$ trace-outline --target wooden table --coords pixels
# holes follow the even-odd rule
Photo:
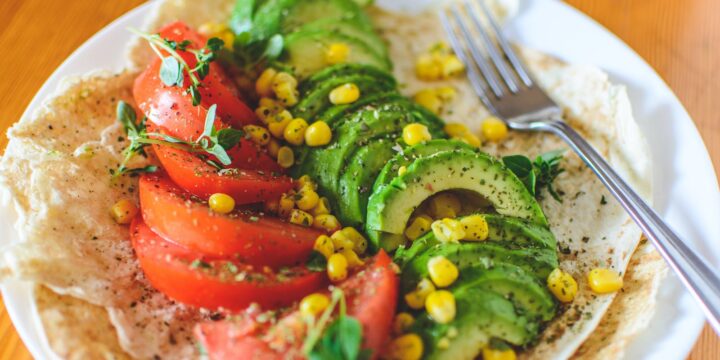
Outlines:
[[[720,3],[716,0],[641,0],[567,0],[570,4],[591,16],[622,38],[654,67],[672,88],[689,111],[696,123],[710,152],[715,169],[720,169],[720,118],[716,104],[720,88]],[[0,129],[4,129],[17,120],[43,82],[68,55],[90,36],[117,17],[144,1],[138,0],[107,1],[85,0],[61,1],[31,0],[2,0],[0,4],[0,47],[3,51],[0,62]],[[18,337],[0,300],[0,360],[16,360],[29,359],[30,355]],[[694,360],[707,359],[720,359],[720,340],[707,326],[689,358]],[[4,148],[7,140],[4,135],[0,139],[0,148]]]

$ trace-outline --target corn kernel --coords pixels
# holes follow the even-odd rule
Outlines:
[[[266,145],[270,142],[271,138],[269,133],[267,129],[263,127],[255,125],[245,125],[243,129],[253,142],[259,145]]]
[[[347,44],[341,43],[332,43],[328,48],[325,55],[325,59],[328,64],[337,64],[346,62],[350,54],[351,49]]]
[[[429,110],[435,114],[440,114],[442,110],[443,106],[443,101],[434,90],[430,89],[425,89],[415,94],[413,98],[416,103],[424,107]]]
[[[508,131],[507,125],[501,120],[495,117],[491,116],[484,120],[481,126],[481,131],[484,138],[490,141],[496,142],[501,141],[507,137]]]
[[[364,265],[364,261],[362,261],[359,257],[356,252],[350,249],[345,249],[340,253],[347,259],[348,265],[351,269],[352,268],[358,267]]]
[[[314,209],[312,210],[312,214],[315,216],[330,214],[330,207],[329,200],[325,197],[321,197],[318,202],[318,203]]]
[[[353,249],[355,245],[352,240],[348,238],[342,230],[336,230],[331,236],[332,241],[336,251],[340,252],[346,249]]]
[[[337,105],[349,104],[354,102],[358,100],[360,96],[360,90],[355,84],[351,83],[347,83],[337,87],[331,91],[329,95],[329,99],[332,104]]]
[[[306,130],[308,126],[307,122],[303,119],[299,118],[296,118],[289,123],[285,129],[283,135],[285,140],[290,144],[298,146],[303,144]]]
[[[409,334],[403,335],[393,340],[389,345],[386,353],[381,357],[390,360],[420,360],[424,352],[422,339],[416,334]]]
[[[294,193],[282,194],[279,201],[278,212],[282,217],[289,217],[291,212],[295,206],[294,199]]]
[[[276,140],[272,139],[268,142],[267,146],[268,154],[272,156],[273,158],[277,159],[280,147],[281,147],[280,143]]]
[[[315,293],[306,296],[302,299],[299,306],[301,314],[307,317],[313,318],[319,315],[325,311],[330,304],[330,300],[328,296],[324,294],[320,293]]]
[[[482,143],[479,137],[469,132],[457,137],[453,137],[454,140],[456,140],[464,142],[471,146],[475,147],[479,147],[483,144]]]
[[[505,350],[495,349],[490,348],[486,346],[483,350],[483,360],[516,360],[516,354],[514,350],[510,348]]]
[[[435,287],[431,280],[424,278],[417,283],[416,289],[411,292],[407,293],[404,298],[408,306],[415,310],[422,309],[425,305],[426,299],[429,295],[435,291]]]
[[[547,285],[549,289],[555,296],[558,300],[565,303],[572,302],[578,291],[578,284],[570,274],[556,267],[550,274],[547,279]]]
[[[319,146],[323,146],[329,144],[332,138],[332,132],[330,128],[326,122],[322,121],[316,121],[308,127],[305,133],[305,141],[307,145],[312,147]]]
[[[233,211],[235,207],[235,200],[230,196],[226,194],[222,193],[215,193],[210,196],[208,202],[209,206],[211,210],[217,213],[223,214],[227,214]]]
[[[338,220],[334,215],[326,214],[322,214],[320,215],[316,215],[314,219],[313,227],[315,228],[324,230],[328,232],[333,232],[340,228],[340,224]]]
[[[297,87],[298,83],[297,79],[292,75],[286,72],[279,72],[273,79],[273,86],[278,85],[284,84],[288,84],[292,87]]]
[[[597,268],[590,271],[588,275],[588,282],[592,291],[598,294],[605,294],[615,292],[621,289],[623,285],[623,278],[616,272],[612,270],[604,268]]]
[[[441,77],[443,70],[441,64],[435,61],[435,59],[432,55],[424,54],[419,57],[416,62],[415,67],[416,72],[416,76],[422,80],[430,81],[439,79]]]
[[[265,107],[271,110],[277,110],[282,108],[282,104],[277,101],[276,100],[269,97],[261,97],[259,101],[259,106],[261,107]]]
[[[353,244],[353,250],[359,253],[364,253],[367,248],[367,241],[363,235],[358,232],[355,228],[351,227],[346,227],[339,231],[344,235],[344,237],[350,240]]]
[[[307,187],[313,190],[317,190],[317,186],[315,183],[309,175],[302,175],[301,177],[296,180],[296,190],[300,190]]]
[[[427,265],[430,278],[436,286],[442,288],[450,285],[459,277],[459,270],[452,262],[443,256],[437,256],[430,259]]]
[[[410,327],[414,323],[414,319],[412,315],[406,312],[399,312],[395,317],[393,323],[393,330],[394,334],[399,335],[405,333]]]
[[[448,54],[441,56],[440,61],[442,71],[441,72],[443,78],[448,78],[463,72],[465,67],[458,57],[453,54]]]
[[[297,209],[293,209],[290,213],[290,217],[289,221],[294,224],[308,227],[312,225],[314,220],[312,216],[308,213],[304,211]]]
[[[431,134],[426,126],[418,123],[407,124],[403,129],[402,136],[405,143],[411,146],[424,142],[431,140],[432,138]]]
[[[421,215],[412,220],[411,224],[407,227],[404,233],[408,240],[413,241],[429,231],[430,231],[432,222],[432,218],[425,215]]]
[[[301,210],[305,211],[309,211],[313,209],[317,204],[319,200],[319,196],[315,190],[313,190],[312,186],[305,186],[297,193],[296,200],[296,206]]]
[[[398,170],[398,175],[400,176],[404,175],[407,171],[407,167],[403,165],[404,166],[400,166]]]
[[[286,146],[282,146],[278,151],[277,161],[280,166],[284,168],[288,168],[294,165],[295,160],[294,155],[292,149]]]
[[[266,118],[266,122],[269,130],[272,135],[277,138],[282,139],[284,134],[284,132],[288,125],[293,120],[292,116],[290,112],[286,110],[282,110],[279,112],[271,115]]]
[[[464,229],[465,235],[461,240],[480,241],[486,240],[489,234],[489,229],[488,224],[485,218],[481,215],[470,215],[459,220]]]
[[[273,89],[278,99],[282,102],[284,106],[293,106],[297,104],[299,100],[299,94],[296,88],[289,83],[279,83],[281,84],[273,85]]]
[[[348,274],[348,261],[345,256],[339,253],[335,253],[328,258],[327,265],[327,273],[330,280],[334,282],[338,282],[346,279]]]
[[[314,244],[314,250],[320,253],[328,259],[335,251],[334,246],[332,240],[326,235],[320,235],[316,240]]]
[[[449,348],[450,346],[450,340],[446,337],[444,337],[439,340],[438,340],[436,344],[438,349],[444,350]]]
[[[461,137],[465,134],[470,132],[466,125],[459,123],[448,123],[444,126],[444,130],[449,136],[454,137]]]
[[[461,203],[457,197],[451,193],[445,192],[433,197],[430,201],[430,213],[434,219],[455,218],[462,209]]]
[[[263,71],[257,80],[255,86],[256,92],[259,96],[268,98],[273,96],[273,89],[272,87],[274,78],[277,74],[276,70],[272,68],[268,68]]]
[[[112,206],[110,211],[113,218],[118,224],[129,224],[132,220],[137,214],[139,210],[137,206],[131,201],[127,199],[121,199]]]
[[[456,89],[450,86],[443,86],[435,89],[435,92],[439,98],[445,102],[449,101],[453,99],[454,99],[457,94],[457,93]]]
[[[441,220],[437,220],[432,223],[431,228],[435,236],[439,241],[444,243],[451,242],[457,242],[465,237],[465,232],[464,228],[459,221],[452,219],[446,218]]]
[[[425,307],[428,314],[435,322],[442,324],[446,324],[450,322],[455,318],[456,312],[456,305],[454,295],[450,292],[446,290],[438,290],[429,294],[425,302]]]

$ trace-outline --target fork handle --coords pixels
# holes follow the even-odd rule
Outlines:
[[[649,238],[663,257],[675,271],[687,288],[701,304],[710,323],[716,332],[720,335],[720,279],[712,268],[696,253],[683,242],[657,214],[609,165],[593,147],[565,122],[561,120],[555,120],[544,123],[542,130],[554,133],[568,143],[580,157],[596,174],[639,226],[644,234]]]

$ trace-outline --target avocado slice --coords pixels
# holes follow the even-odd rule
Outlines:
[[[303,25],[323,19],[332,19],[336,21],[351,21],[359,27],[368,31],[374,31],[371,20],[357,3],[352,0],[295,0],[295,4],[286,11],[282,16],[282,33],[288,33],[294,31]]]
[[[301,100],[291,111],[294,116],[297,117],[310,120],[315,119],[317,114],[334,105],[329,100],[329,93],[339,86],[350,83],[354,84],[359,88],[361,96],[365,94],[380,92],[392,91],[396,89],[396,81],[392,78],[378,78],[370,75],[348,74],[349,75],[330,78],[320,83],[312,89],[301,95]]]
[[[367,44],[356,38],[344,34],[331,32],[323,30],[309,30],[293,32],[285,37],[285,54],[282,60],[295,69],[295,75],[300,78],[305,78],[328,65],[323,61],[327,48],[334,43],[343,43],[349,46],[350,52],[347,61],[349,63],[354,63],[371,65],[384,70],[389,70],[393,67],[388,58],[378,53]]]
[[[357,19],[345,19],[341,20],[330,18],[324,18],[301,26],[297,31],[305,31],[322,30],[330,32],[343,34],[357,39],[363,42],[373,49],[378,54],[388,58],[388,50],[386,45],[380,37],[373,31],[367,31],[366,25],[362,23],[358,23]]]
[[[454,320],[447,324],[440,324],[435,322],[424,312],[416,317],[414,324],[410,327],[409,332],[418,334],[423,340],[423,358],[444,360],[473,359],[492,338],[497,338],[516,345],[522,345],[534,339],[539,330],[538,324],[522,316],[515,313],[515,308],[511,302],[498,294],[471,287],[464,287],[451,290],[456,300],[456,310],[457,314]],[[444,348],[438,347],[438,342],[444,339],[449,342],[449,347]],[[451,337],[448,331],[453,328],[457,336]]]
[[[363,64],[351,63],[343,63],[326,67],[318,71],[299,84],[299,89],[301,94],[305,93],[319,84],[332,78],[355,74],[356,75],[366,75],[395,82],[394,76],[387,71],[373,66]]]
[[[444,139],[434,139],[430,141],[412,146],[405,149],[387,162],[378,176],[373,187],[373,192],[379,188],[386,185],[396,177],[398,171],[401,166],[407,166],[420,157],[426,157],[439,152],[461,150],[476,151],[478,150],[465,143],[460,141]]]
[[[395,241],[389,241],[385,235],[401,236],[412,213],[425,200],[436,193],[447,190],[465,190],[478,194],[490,202],[498,214],[522,218],[542,226],[547,226],[547,221],[538,203],[516,176],[499,161],[486,154],[467,151],[446,151],[417,159],[408,166],[405,174],[396,176],[387,186],[379,188],[370,196],[367,213],[366,232],[376,248],[381,247],[387,250],[393,250],[400,244]]]
[[[322,120],[332,127],[333,127],[348,115],[355,112],[364,107],[375,107],[383,103],[406,100],[407,99],[396,91],[390,91],[373,94],[367,94],[363,96],[354,103],[345,105],[334,105],[326,109],[321,113],[317,115],[317,120]]]

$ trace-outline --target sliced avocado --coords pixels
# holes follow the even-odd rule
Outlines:
[[[433,140],[406,148],[400,153],[388,161],[378,176],[373,188],[373,191],[381,187],[386,185],[396,177],[398,171],[401,166],[407,166],[415,160],[421,157],[426,157],[439,152],[447,151],[462,150],[474,151],[477,150],[465,143],[460,141],[444,139],[433,139]]]
[[[347,115],[355,112],[364,107],[372,107],[391,102],[404,100],[407,99],[397,92],[398,91],[391,91],[374,94],[367,94],[363,96],[357,101],[351,104],[343,105],[335,105],[328,108],[317,116],[317,120],[322,120],[332,127],[333,127],[343,119]]]
[[[299,84],[299,89],[302,94],[315,87],[320,83],[332,78],[354,74],[359,75],[367,75],[390,80],[395,82],[393,75],[387,71],[376,67],[362,64],[347,63],[328,66],[318,71]]]
[[[380,37],[373,31],[367,31],[365,24],[358,24],[355,19],[339,20],[331,18],[325,18],[309,23],[308,23],[297,29],[297,31],[307,31],[322,30],[330,32],[343,34],[357,39],[363,42],[373,49],[378,54],[387,57],[388,55],[388,50],[386,45]]]
[[[356,38],[347,35],[321,30],[297,31],[286,36],[285,41],[285,56],[281,59],[295,69],[295,75],[303,79],[328,65],[323,60],[328,47],[334,43],[343,43],[349,46],[350,50],[347,61],[349,63],[365,64],[375,66],[381,69],[389,71],[392,66],[389,60],[384,56],[375,52],[370,46]]]
[[[412,213],[425,200],[434,194],[447,190],[464,190],[472,192],[488,200],[499,214],[521,218],[542,226],[547,226],[547,221],[539,205],[520,180],[499,161],[486,154],[467,151],[446,151],[417,159],[408,166],[405,173],[394,178],[389,185],[379,188],[370,196],[367,213],[366,230],[373,244],[388,250],[394,250],[399,244],[381,239],[387,234],[401,236]]]
[[[338,187],[339,195],[339,213],[343,215],[340,221],[345,226],[360,226],[364,223],[368,198],[372,190],[372,186],[379,172],[388,160],[398,152],[392,148],[399,146],[397,142],[384,139],[378,139],[355,151],[348,161],[347,166],[340,177]]]
[[[415,333],[421,336],[424,345],[423,358],[449,360],[474,359],[487,344],[491,338],[501,339],[511,344],[522,345],[532,340],[538,333],[538,324],[516,314],[512,303],[498,294],[470,287],[451,290],[456,300],[456,316],[454,320],[446,324],[439,324],[434,321],[424,312],[416,317],[414,324],[410,327],[409,332]],[[440,341],[449,342],[449,347],[441,347],[437,345]]]
[[[299,0],[291,7],[287,11],[282,17],[282,33],[288,33],[294,31],[303,25],[323,19],[332,19],[336,21],[351,21],[355,23],[360,27],[369,31],[374,31],[371,20],[354,0]]]
[[[291,111],[294,116],[305,119],[315,119],[317,114],[334,105],[329,101],[329,94],[336,88],[345,84],[351,83],[356,85],[359,89],[361,94],[370,94],[380,92],[392,91],[396,89],[396,82],[392,77],[386,78],[380,78],[367,75],[349,74],[345,76],[334,77],[320,83],[315,87],[301,95],[301,100]]]

